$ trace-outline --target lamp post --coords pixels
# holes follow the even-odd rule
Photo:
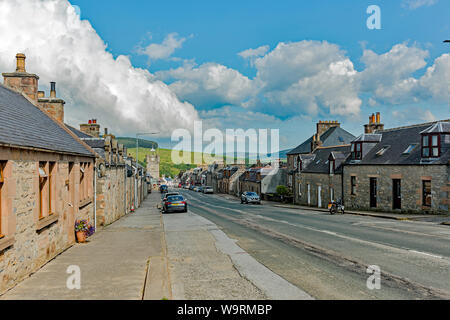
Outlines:
[[[138,170],[139,148],[138,137],[141,136],[152,135],[159,134],[159,132],[153,132],[149,133],[137,133],[136,136],[136,159],[135,178],[135,207],[137,207],[138,199],[138,194],[137,196],[138,188]]]

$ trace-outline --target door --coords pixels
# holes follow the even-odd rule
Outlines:
[[[318,186],[318,192],[317,190],[318,194],[317,192],[318,200],[318,207],[322,207],[321,190],[321,186]]]
[[[376,208],[377,206],[377,178],[370,178],[370,207],[372,208]]]
[[[393,209],[401,209],[401,180],[399,179],[393,179]]]
[[[307,193],[308,205],[310,205],[311,201],[310,188],[310,184],[308,184],[307,187]]]

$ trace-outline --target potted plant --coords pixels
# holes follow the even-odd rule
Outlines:
[[[86,239],[91,236],[95,233],[95,228],[86,220],[77,220],[75,224],[75,231],[78,243],[82,243],[86,242]]]

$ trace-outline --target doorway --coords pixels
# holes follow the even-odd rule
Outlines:
[[[318,192],[317,190],[318,194],[317,192],[318,200],[318,206],[319,208],[322,207],[321,191],[322,187],[321,189],[321,186],[318,186]]]
[[[393,209],[401,209],[401,180],[399,179],[393,179]]]
[[[372,208],[376,208],[377,206],[377,178],[370,178],[370,207]]]

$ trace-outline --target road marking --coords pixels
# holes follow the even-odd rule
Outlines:
[[[429,256],[441,259],[444,259],[444,257],[437,255],[432,254],[425,252],[418,251],[410,249],[408,251],[415,253],[416,253]]]
[[[279,220],[275,219],[262,215],[255,214],[236,209],[220,206],[214,205],[215,208],[219,208],[236,212],[255,218],[257,218],[268,221],[286,224],[292,226],[305,229],[316,232],[324,233],[355,242],[364,243],[368,244],[372,246],[380,246],[387,247],[392,249],[403,250],[413,253],[424,255],[435,258],[448,260],[448,258],[442,256],[420,251],[415,250],[403,247],[397,247],[390,244],[382,243],[381,242],[369,241],[340,234],[332,231],[310,227],[293,223],[283,220]],[[377,227],[383,229],[391,229],[389,228],[383,228]],[[407,232],[406,230],[402,232]]]

